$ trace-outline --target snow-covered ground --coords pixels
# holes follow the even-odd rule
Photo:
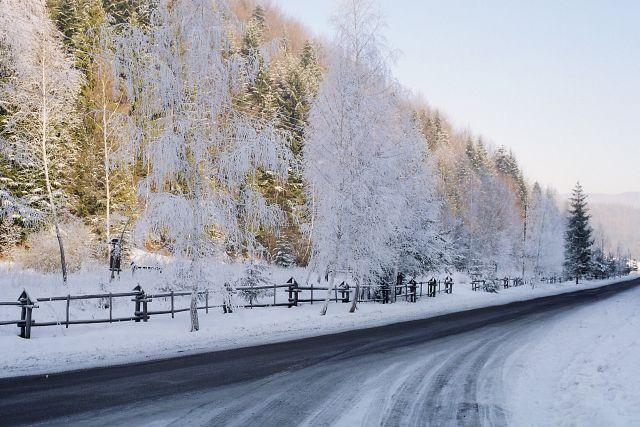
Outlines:
[[[616,426],[640,425],[640,306],[640,289],[635,289],[602,301],[571,311],[556,318],[543,329],[531,336],[527,343],[510,357],[505,381],[509,390],[507,394],[513,425],[541,425]]]
[[[41,327],[32,329],[32,340],[19,339],[16,326],[0,326],[0,376],[4,377],[52,372],[139,361],[267,343],[338,332],[433,316],[453,312],[600,286],[617,280],[587,282],[579,285],[569,283],[541,285],[532,290],[530,285],[502,290],[497,294],[471,291],[471,285],[457,280],[452,295],[438,294],[436,299],[424,298],[415,304],[404,302],[386,305],[372,303],[360,304],[356,314],[348,314],[348,305],[332,303],[326,316],[319,316],[320,304],[307,304],[292,308],[280,307],[235,310],[233,314],[225,314],[214,308],[207,314],[200,312],[200,332],[189,333],[189,315],[181,312],[173,320],[169,315],[152,317],[148,323],[124,323],[81,325]],[[97,278],[97,273],[86,272],[71,280],[68,288],[50,284],[53,276],[44,276],[5,267],[0,273],[0,301],[15,300],[23,286],[35,297],[70,294],[84,294],[109,287],[112,292],[129,290],[138,282],[149,292],[159,288],[159,278],[151,274],[124,275],[119,283],[94,285],[90,290],[84,281]],[[64,319],[64,302],[41,302],[34,315],[35,319]],[[107,313],[95,303],[72,302],[71,318],[104,317]],[[273,273],[272,280],[282,284],[291,274],[303,280],[304,271],[283,270]],[[131,301],[127,297],[114,305],[114,314],[132,312]],[[0,319],[16,318],[17,308],[3,306],[0,310]]]

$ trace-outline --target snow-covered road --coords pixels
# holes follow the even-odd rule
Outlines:
[[[142,364],[92,370],[19,380],[0,380],[0,416],[5,424],[26,421],[103,425],[185,425],[413,425],[503,425],[512,423],[538,425],[550,419],[562,422],[562,418],[536,417],[535,413],[554,409],[534,394],[554,391],[549,383],[536,384],[536,360],[562,351],[545,347],[546,331],[556,330],[552,346],[564,340],[557,326],[576,321],[571,316],[616,300],[634,301],[624,307],[638,306],[640,289],[619,293],[640,284],[638,279],[629,283],[411,322],[283,343],[197,355]],[[556,366],[561,366],[562,357],[555,357]],[[628,402],[608,401],[609,406]]]

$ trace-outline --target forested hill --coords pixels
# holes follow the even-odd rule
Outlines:
[[[118,35],[122,27],[145,33],[155,1],[147,0],[48,0],[46,18],[60,32],[51,37],[51,48],[61,47],[54,64],[65,72],[58,77],[69,82],[54,125],[57,129],[50,164],[52,196],[62,215],[63,224],[80,219],[101,243],[120,232],[131,219],[150,207],[142,195],[155,191],[149,179],[155,169],[140,152],[127,150],[132,133],[124,131],[140,111],[118,81],[123,75],[114,71],[112,53],[118,46],[104,35]],[[528,269],[558,273],[562,270],[562,243],[564,215],[557,207],[555,191],[526,181],[513,153],[506,147],[495,147],[468,130],[454,130],[444,113],[412,97],[405,90],[393,89],[398,108],[410,110],[412,122],[429,153],[423,164],[430,178],[422,184],[435,212],[428,222],[442,244],[431,253],[439,253],[440,264],[461,269],[521,270],[526,263]],[[249,182],[225,194],[243,194],[252,187],[269,203],[279,207],[286,221],[277,229],[265,223],[241,219],[235,242],[255,234],[266,259],[285,265],[306,264],[311,254],[315,204],[302,168],[305,160],[310,113],[325,80],[333,66],[334,46],[314,40],[303,26],[272,7],[253,0],[232,1],[227,16],[236,15],[244,24],[229,29],[228,55],[246,58],[255,72],[232,97],[233,108],[274,125],[275,132],[285,136],[289,165],[284,177],[274,169],[257,165]],[[6,195],[28,202],[28,208],[48,216],[47,180],[33,162],[19,161],[15,151],[3,150],[0,154],[0,171]],[[2,223],[0,249],[25,240],[35,228],[21,215]],[[19,141],[14,113],[20,106],[7,98],[0,111],[3,138],[7,141]],[[172,251],[171,239],[160,232],[147,239],[147,249]],[[22,71],[15,52],[3,55],[3,78]],[[227,246],[226,253],[232,257],[247,253],[235,244]],[[126,90],[136,90],[134,78]],[[136,123],[141,133],[148,125]],[[168,186],[180,189],[179,180]],[[29,5],[40,3],[36,0],[28,0]],[[388,80],[398,86],[392,76]]]

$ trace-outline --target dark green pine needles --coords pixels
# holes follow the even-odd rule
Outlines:
[[[592,236],[592,229],[589,223],[590,218],[587,207],[586,197],[580,184],[578,182],[572,193],[570,200],[569,212],[565,240],[565,260],[564,264],[566,277],[575,278],[577,284],[580,278],[584,276],[590,272],[592,252],[591,247],[593,243]]]

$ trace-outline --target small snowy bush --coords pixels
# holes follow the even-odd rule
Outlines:
[[[13,252],[13,259],[25,268],[29,268],[46,273],[60,271],[60,255],[58,243],[53,227],[48,227],[29,235],[25,247],[17,249]],[[95,259],[97,254],[97,244],[94,236],[88,227],[80,221],[76,220],[64,223],[60,225],[65,251],[67,266],[70,272],[75,272],[79,270],[90,261]]]
[[[245,266],[245,270],[243,276],[239,278],[235,281],[235,287],[255,287],[270,286],[272,284],[268,277],[268,269],[265,264],[258,262],[250,261]],[[259,289],[248,290],[244,289],[240,293],[243,299],[248,302],[251,301],[255,302],[259,298],[265,296],[272,295],[271,290]]]

